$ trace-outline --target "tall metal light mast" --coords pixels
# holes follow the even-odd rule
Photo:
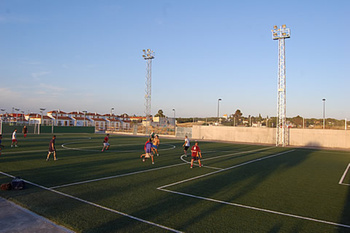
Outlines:
[[[272,36],[273,40],[278,40],[278,92],[277,111],[276,142],[276,146],[286,146],[287,135],[286,122],[286,77],[285,54],[285,39],[290,37],[290,29],[285,27],[287,25],[283,25],[279,28],[275,25],[272,31]]]
[[[152,59],[154,59],[154,51],[147,49],[148,50],[143,50],[143,58],[147,61],[146,80],[145,99],[145,104],[146,124],[146,134],[148,134],[148,128],[150,124],[151,108],[151,83],[152,77],[151,79],[152,69]]]

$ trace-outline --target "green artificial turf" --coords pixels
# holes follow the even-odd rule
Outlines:
[[[142,137],[122,136],[110,135],[110,151],[101,152],[104,135],[94,134],[57,134],[56,145],[58,161],[45,161],[51,135],[42,134],[19,138],[18,148],[10,148],[10,139],[3,138],[4,147],[0,160],[0,183],[10,182],[11,178],[6,175],[19,176],[34,184],[26,184],[26,189],[19,191],[0,191],[0,196],[4,197],[77,232],[168,232],[172,230],[187,232],[350,232],[350,196],[349,192],[350,174],[345,174],[342,186],[339,181],[350,162],[350,152],[323,150],[284,148],[212,142],[200,142],[204,167],[189,168],[190,156],[181,158],[183,151],[183,140],[161,138],[160,156],[155,156],[155,165],[149,160],[142,162],[140,158],[146,138]]]

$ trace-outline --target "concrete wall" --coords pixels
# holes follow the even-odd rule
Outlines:
[[[290,129],[290,145],[295,146],[311,146],[320,147],[335,148],[339,148],[350,149],[350,130],[333,130],[311,129]]]
[[[176,137],[184,138],[185,136],[189,136],[187,137],[192,138],[192,127],[176,127],[175,134]]]
[[[276,128],[265,128],[243,127],[210,126],[193,126],[192,133],[192,138],[196,139],[213,140],[218,140],[247,143],[270,144],[276,144]],[[337,148],[350,149],[350,131],[340,130],[295,129],[292,128],[288,130],[288,141],[290,146],[307,146],[316,147]]]

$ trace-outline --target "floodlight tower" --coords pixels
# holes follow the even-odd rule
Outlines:
[[[151,105],[151,81],[152,65],[152,61],[154,58],[154,51],[147,49],[148,50],[143,50],[143,58],[147,61],[146,80],[145,99],[145,104],[146,124],[146,134],[148,134],[148,126],[150,125]]]
[[[286,122],[286,77],[285,54],[285,39],[290,37],[290,29],[285,27],[287,25],[283,25],[279,28],[275,25],[272,31],[272,36],[273,40],[278,40],[278,92],[277,111],[276,142],[276,146],[282,146],[282,147],[286,146],[287,135]]]

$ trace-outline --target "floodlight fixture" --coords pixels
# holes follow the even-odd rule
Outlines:
[[[272,38],[275,40],[277,40],[285,38],[290,38],[290,29],[286,27],[285,23],[284,25],[281,25],[283,26],[279,28],[275,25],[271,31],[272,31]]]
[[[154,59],[154,51],[153,51],[149,49],[145,50],[143,50],[144,54],[143,53],[143,57],[145,60]]]

